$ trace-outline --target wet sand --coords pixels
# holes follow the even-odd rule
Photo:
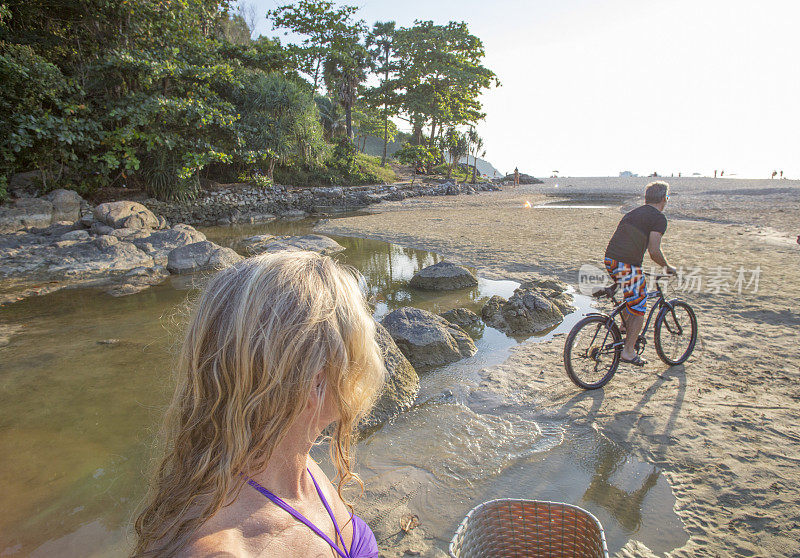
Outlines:
[[[642,460],[662,468],[676,495],[675,510],[689,534],[689,541],[669,556],[791,556],[800,554],[800,436],[796,428],[800,407],[800,313],[797,308],[800,291],[797,273],[800,268],[800,181],[683,178],[670,180],[673,194],[666,211],[670,222],[663,248],[672,265],[701,268],[702,290],[676,293],[691,303],[698,315],[700,335],[694,354],[685,365],[669,367],[658,360],[650,344],[645,355],[651,361],[643,370],[623,365],[605,389],[584,393],[569,382],[562,365],[563,334],[543,343],[526,342],[514,348],[505,363],[482,370],[480,381],[471,388],[473,397],[499,400],[508,405],[527,407],[579,426],[593,425]],[[415,199],[376,205],[369,215],[333,220],[318,227],[319,232],[368,237],[437,252],[453,261],[477,267],[483,277],[522,281],[533,276],[554,276],[576,286],[581,264],[602,265],[602,253],[624,210],[637,206],[647,178],[561,179],[474,196]],[[408,549],[428,555],[441,555],[425,544],[424,525],[409,535],[384,542],[388,556]],[[604,208],[522,208],[526,200],[533,205],[560,200],[564,203],[588,200]],[[372,498],[363,515],[387,516],[387,504]],[[744,268],[745,283],[740,294],[735,283],[739,268]],[[758,289],[746,284],[760,266]],[[715,276],[724,279],[718,293],[709,278]]]

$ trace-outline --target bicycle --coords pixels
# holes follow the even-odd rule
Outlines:
[[[563,357],[567,374],[576,385],[587,390],[600,388],[609,382],[618,369],[624,343],[621,331],[615,320],[625,307],[625,301],[620,302],[614,297],[618,286],[616,283],[609,287],[595,291],[592,296],[598,299],[609,298],[616,306],[611,314],[595,312],[588,314],[573,327],[566,340]],[[637,339],[635,347],[637,354],[641,355],[647,346],[646,336],[652,317],[656,314],[654,326],[654,346],[660,359],[668,365],[678,365],[686,361],[693,351],[697,340],[698,329],[696,315],[689,304],[679,299],[666,300],[659,280],[675,276],[644,272],[646,276],[653,278],[656,288],[647,294],[647,300],[656,299]]]

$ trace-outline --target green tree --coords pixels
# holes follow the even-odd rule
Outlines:
[[[417,173],[421,170],[428,173],[432,164],[437,160],[439,155],[438,149],[422,145],[416,145],[409,142],[404,144],[395,154],[395,158],[402,163],[412,166],[412,185]]]
[[[354,125],[358,131],[357,143],[361,140],[360,151],[365,152],[366,138],[370,136],[381,138],[385,141],[394,141],[398,131],[396,124],[391,121],[385,122],[382,111],[368,104],[362,102],[354,107],[353,113]]]
[[[364,21],[352,21],[352,17],[357,11],[358,7],[346,5],[337,8],[331,0],[300,0],[299,2],[281,6],[267,12],[267,19],[271,20],[274,29],[285,29],[303,37],[301,47],[292,47],[297,57],[299,69],[311,77],[313,89],[316,93],[321,75],[323,63],[328,57],[337,38],[358,35],[364,31]]]
[[[50,180],[59,181],[65,170],[79,160],[81,150],[96,145],[99,127],[87,116],[86,106],[79,103],[81,90],[54,65],[35,53],[30,47],[0,42],[0,80],[3,84],[3,93],[0,97],[0,174],[3,184],[7,183],[9,177],[17,169],[38,169],[43,189],[48,190]]]
[[[315,101],[319,111],[319,118],[322,125],[325,140],[329,141],[344,130],[344,115],[339,104],[329,96],[323,95],[315,95]]]
[[[447,155],[448,161],[448,169],[447,178],[451,178],[453,170],[458,164],[461,158],[466,156],[469,153],[468,140],[467,134],[461,133],[454,128],[449,128],[442,138],[441,142],[443,153]]]
[[[376,22],[366,38],[366,45],[370,52],[372,59],[372,68],[380,80],[378,85],[368,90],[365,94],[368,103],[374,106],[381,106],[384,127],[381,166],[385,166],[387,157],[387,148],[389,140],[390,117],[397,115],[399,108],[399,98],[393,78],[398,68],[394,55],[394,34],[397,26],[393,20],[388,22]]]
[[[430,123],[430,143],[437,137],[437,127],[467,125],[476,122],[484,117],[479,97],[482,90],[499,84],[495,74],[481,63],[486,53],[482,41],[470,33],[465,22],[451,22],[446,25],[436,25],[429,21],[416,21],[414,27],[397,29],[394,35],[394,50],[399,63],[396,86],[402,93],[402,109],[416,126],[421,122]]]
[[[473,157],[472,174],[472,181],[473,185],[476,181],[477,154],[484,148],[484,140],[479,136],[474,128],[470,128],[467,134],[468,144],[468,149]],[[483,151],[484,155],[485,151]]]

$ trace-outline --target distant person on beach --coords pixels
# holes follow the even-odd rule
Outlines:
[[[771,179],[774,179],[778,173],[776,172],[778,171],[773,171],[771,175]]]
[[[384,373],[383,359],[376,338],[376,326],[359,285],[357,274],[328,257],[308,252],[283,252],[249,258],[220,272],[211,279],[195,307],[179,354],[177,386],[167,418],[166,454],[153,479],[146,507],[135,522],[137,540],[133,556],[337,556],[341,558],[378,558],[376,536],[342,496],[341,489],[349,480],[359,480],[352,471],[353,431],[381,389]],[[330,434],[330,453],[339,484],[335,487],[308,452],[324,430]]]
[[[721,170],[720,177],[723,177],[724,175],[724,170]]]
[[[717,170],[714,170],[714,178],[718,177],[717,176]]]
[[[625,344],[621,354],[621,361],[643,367],[647,361],[639,356],[635,350],[636,341],[643,325],[647,302],[646,283],[642,268],[644,254],[647,250],[653,262],[667,269],[667,273],[675,274],[677,270],[668,263],[661,249],[661,240],[667,229],[667,220],[663,213],[664,208],[669,198],[669,185],[662,181],[654,181],[647,185],[645,191],[645,204],[627,213],[621,220],[606,249],[604,263],[609,274],[615,282],[621,286],[626,304],[623,319],[626,330]]]
[[[514,185],[517,186],[519,185],[520,175],[519,171],[517,167],[515,167],[514,172]]]

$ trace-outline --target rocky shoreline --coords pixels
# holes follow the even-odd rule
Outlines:
[[[470,195],[482,192],[500,190],[500,185],[493,183],[459,184],[445,179],[433,182],[403,183],[396,184],[342,187],[294,187],[277,185],[273,188],[266,189],[246,184],[230,184],[215,190],[207,191],[199,198],[185,202],[165,202],[153,199],[146,199],[140,201],[155,213],[164,216],[170,224],[179,222],[196,226],[224,225],[265,222],[277,218],[295,219],[309,216],[356,211],[384,201],[397,201],[420,196]]]
[[[192,226],[268,222],[279,218],[290,219],[357,210],[385,200],[399,200],[411,197],[468,194],[500,189],[493,183],[465,184],[444,181],[435,183],[400,184],[357,187],[299,188],[277,186],[268,190],[245,184],[235,184],[205,191],[198,199],[187,202],[164,202],[153,199],[111,201],[93,207],[75,192],[59,189],[40,197],[19,197],[0,207],[0,306],[64,288],[101,287],[114,296],[133,294],[165,280],[168,276],[212,269],[233,263],[243,256],[210,242]],[[286,238],[262,239],[267,250],[287,248]],[[258,252],[249,247],[245,255]],[[321,239],[312,239],[313,245]]]

